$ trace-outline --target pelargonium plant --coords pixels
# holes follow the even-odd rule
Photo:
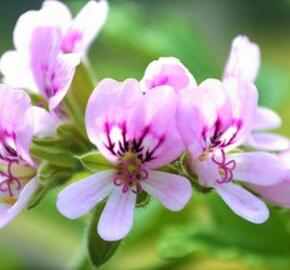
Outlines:
[[[281,126],[281,118],[268,108],[258,106],[258,91],[254,81],[260,65],[260,48],[243,35],[234,39],[223,77],[219,79],[210,78],[198,83],[190,71],[176,57],[163,57],[149,64],[140,80],[129,78],[121,83],[107,77],[96,84],[90,77],[87,51],[106,20],[109,5],[105,0],[88,2],[74,18],[63,3],[53,0],[46,0],[40,10],[25,12],[17,21],[13,35],[15,49],[3,54],[0,61],[0,69],[3,75],[3,82],[0,86],[0,227],[7,225],[25,208],[32,209],[54,188],[60,189],[56,203],[59,212],[69,219],[76,219],[92,211],[93,227],[89,232],[89,238],[95,239],[96,245],[89,245],[89,254],[92,262],[97,266],[102,265],[114,254],[120,241],[129,234],[133,224],[135,208],[147,208],[151,196],[171,211],[181,211],[196,193],[216,192],[232,211],[242,218],[254,223],[263,223],[269,218],[269,212],[266,202],[282,207],[290,207],[290,188],[289,139],[266,131]],[[76,179],[75,175],[85,171],[85,176]]]

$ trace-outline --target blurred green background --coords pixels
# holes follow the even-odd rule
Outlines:
[[[278,131],[290,137],[290,1],[282,0],[134,0],[110,0],[111,9],[107,23],[90,51],[90,59],[94,75],[99,79],[106,77],[122,80],[128,77],[141,78],[148,63],[161,56],[176,56],[190,69],[199,82],[208,77],[221,77],[232,39],[239,34],[245,34],[260,45],[262,54],[262,65],[257,82],[260,94],[260,103],[276,110],[281,114],[285,125]],[[103,269],[112,270],[127,270],[164,269],[185,270],[189,269],[208,270],[277,269],[290,269],[290,226],[289,211],[271,207],[271,219],[262,225],[253,225],[234,215],[215,194],[205,195],[195,193],[192,200],[183,212],[174,214],[162,208],[158,203],[151,201],[148,208],[136,211],[136,220],[133,231],[121,245],[121,249]],[[56,191],[48,197],[35,209],[27,211],[0,232],[0,270],[34,269],[53,270],[64,269],[77,262],[81,252],[85,251],[83,240],[87,220],[68,221],[58,213],[55,206]],[[12,32],[17,18],[26,10],[39,8],[42,1],[37,0],[15,1],[2,0],[0,4],[0,53],[12,48]],[[73,0],[67,2],[75,14],[85,2]],[[88,265],[82,269],[91,269]]]

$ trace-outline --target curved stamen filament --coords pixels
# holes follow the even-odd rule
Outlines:
[[[14,197],[13,188],[13,186],[16,190],[20,190],[21,188],[21,183],[19,179],[12,174],[12,165],[13,161],[9,161],[7,168],[7,172],[1,171],[0,170],[0,175],[6,178],[5,180],[0,183],[0,191],[8,193],[10,197]]]
[[[212,158],[212,161],[217,165],[222,172],[223,176],[219,179],[216,179],[217,183],[221,184],[226,183],[227,183],[233,180],[233,170],[234,170],[236,166],[236,162],[235,160],[231,160],[227,162],[226,161],[226,155],[223,149],[221,149],[221,155],[222,153],[221,160],[222,161],[218,161],[215,157],[215,154]]]

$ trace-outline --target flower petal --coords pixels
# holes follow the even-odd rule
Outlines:
[[[27,93],[22,90],[13,89],[7,86],[0,84],[0,96],[2,97],[0,100],[0,113],[1,117],[0,122],[0,130],[1,136],[12,136],[14,140],[15,146],[15,150],[18,156],[22,158],[30,164],[33,163],[30,157],[29,153],[29,149],[32,138],[33,128],[33,117],[31,117],[31,102],[29,97]],[[13,111],[10,109],[13,108]]]
[[[229,77],[234,77],[238,78],[242,80],[251,81],[253,82],[255,79],[259,70],[260,64],[260,50],[258,46],[254,43],[249,40],[247,36],[237,36],[233,41],[231,50],[229,58],[226,65],[223,77],[225,79]]]
[[[57,26],[61,28],[62,30],[63,35],[71,23],[72,22],[72,18],[71,13],[67,6],[63,3],[59,1],[51,0],[47,0],[43,2],[42,7],[40,11],[43,14],[42,17],[47,17],[47,20],[49,20]]]
[[[239,186],[232,183],[217,185],[215,189],[217,193],[221,196],[224,201],[232,210],[234,212],[238,215],[247,220],[254,223],[259,224],[264,222],[268,219],[269,215],[269,211],[266,205],[258,198],[243,188]]]
[[[117,241],[125,237],[129,232],[132,227],[133,223],[134,214],[134,210],[136,202],[136,194],[130,191],[123,193],[121,187],[116,187],[110,195],[99,221],[97,230],[102,239],[109,241]]]
[[[272,186],[264,186],[250,185],[250,188],[257,193],[270,202],[278,206],[290,208],[290,177],[288,180],[282,181],[282,182]]]
[[[234,179],[245,182],[263,186],[267,186],[275,184],[282,181],[283,177],[286,173],[286,169],[281,162],[277,156],[264,152],[248,152],[246,153],[229,154],[227,157],[228,160],[234,160],[236,163],[236,167],[233,171],[234,175]]]
[[[58,194],[57,205],[58,210],[65,216],[70,219],[76,219],[86,214],[93,208],[101,201],[109,195],[113,188],[113,177],[116,172],[113,170],[107,170],[95,174],[75,183],[72,184],[65,188]]]
[[[171,162],[180,156],[185,148],[184,144],[177,129],[176,120],[176,113],[178,100],[178,96],[172,88],[167,86],[161,86],[154,89],[157,91],[150,91],[146,93],[144,102],[136,109],[132,118],[128,123],[128,127],[132,127],[128,132],[128,138],[132,140],[135,138],[139,139],[142,138],[142,144],[143,149],[140,154],[143,158],[145,168],[157,168],[165,165]],[[149,152],[151,157],[147,159]]]
[[[2,204],[0,206],[0,228],[2,228],[12,221],[28,204],[33,195],[36,191],[39,186],[39,185],[36,179],[33,179],[28,182],[20,193],[18,198],[14,205]]]
[[[236,137],[237,144],[239,144],[249,135],[253,128],[258,104],[258,92],[254,84],[250,82],[246,81],[242,81],[242,80],[231,77],[224,80],[223,84],[226,92],[228,96],[230,102],[230,106],[232,109],[232,119],[238,119],[240,123],[239,131]]]
[[[33,134],[34,136],[42,138],[43,137],[48,137],[53,135],[54,134],[58,124],[58,121],[57,116],[52,113],[47,112],[45,109],[37,106],[33,106],[34,123]]]
[[[18,88],[18,87],[27,89],[31,91],[36,91],[37,87],[35,84],[34,79],[30,67],[29,61],[29,57],[28,53],[26,53],[15,51],[8,51],[2,55],[0,61],[0,71],[4,76],[3,81],[7,84],[12,86]]]
[[[57,58],[55,66],[53,72],[55,75],[54,79],[51,82],[51,87],[55,90],[55,94],[49,98],[49,108],[51,111],[58,106],[65,96],[67,94],[75,73],[76,67],[80,62],[80,59],[78,54],[60,54]]]
[[[85,54],[89,47],[100,31],[105,22],[107,18],[109,8],[108,4],[106,0],[102,0],[98,1],[90,1],[82,8],[73,21],[66,33],[62,44],[62,48],[64,52],[79,52],[83,55]]]
[[[0,229],[7,225],[9,223],[15,218],[10,216],[7,213],[9,209],[12,206],[10,205],[5,203],[1,203],[0,206]]]
[[[274,111],[270,109],[265,107],[259,106],[257,110],[256,115],[254,121],[255,121],[254,128],[256,130],[260,130],[273,129],[277,128],[281,126],[282,121],[279,115]]]
[[[212,137],[216,131],[216,126],[218,122],[218,132],[220,133],[228,129],[228,128],[232,122],[232,114],[230,105],[222,84],[220,81],[213,79],[207,79],[199,85],[199,87],[193,90],[189,89],[184,91],[179,95],[180,97],[177,112],[177,124],[183,140],[194,159],[200,156],[203,151],[209,147],[210,141],[210,137]]]
[[[90,141],[96,145],[100,152],[108,159],[113,162],[118,161],[118,156],[114,153],[118,152],[116,148],[119,140],[122,140],[122,133],[119,127],[122,124],[132,117],[132,113],[136,106],[138,106],[142,102],[143,96],[142,92],[137,81],[133,79],[129,79],[122,83],[109,79],[103,79],[97,86],[90,97],[88,103],[86,110],[86,117],[85,115],[87,133]],[[115,144],[112,152],[109,148]]]
[[[8,212],[7,212],[10,217],[14,217],[20,213],[27,205],[39,186],[38,182],[35,178],[31,180],[24,186],[24,187],[22,191],[21,191],[17,200],[15,204],[10,208],[9,208]]]
[[[290,148],[290,142],[288,138],[277,134],[263,132],[259,133],[252,133],[251,138],[253,139],[245,142],[245,144],[261,150],[270,151],[284,151]]]
[[[184,177],[163,172],[155,171],[150,171],[147,179],[141,182],[141,185],[144,190],[157,199],[167,208],[172,211],[179,211],[185,207],[186,203],[190,200],[192,193],[192,188],[190,182]]]
[[[150,63],[146,69],[144,76],[141,81],[141,86],[144,92],[153,89],[158,86],[170,86],[177,92],[189,88],[193,88],[197,86],[196,82],[194,78],[185,66],[181,63],[179,59],[172,57],[162,57]]]

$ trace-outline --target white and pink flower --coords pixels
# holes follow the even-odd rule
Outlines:
[[[0,93],[1,97],[0,104],[0,187],[0,228],[6,225],[20,213],[27,205],[32,196],[38,188],[38,184],[35,178],[36,172],[35,165],[29,154],[29,150],[34,128],[32,109],[29,96],[24,91],[20,90],[12,89],[4,85],[0,85]]]
[[[262,186],[268,186],[280,183],[286,172],[285,168],[276,156],[268,153],[260,152],[234,153],[230,152],[242,143],[252,130],[256,113],[258,94],[256,88],[253,83],[235,78],[231,77],[222,82],[217,80],[210,79],[205,81],[195,89],[190,89],[182,92],[180,96],[180,100],[178,108],[177,121],[180,132],[185,143],[193,159],[192,164],[193,171],[198,175],[199,184],[203,186],[213,188],[236,214],[254,223],[262,223],[268,218],[269,212],[264,202],[256,197],[244,188],[234,182],[235,180],[246,183],[255,184]]]
[[[81,58],[85,57],[91,44],[100,30],[106,19],[108,11],[108,5],[105,0],[97,1],[89,1],[73,20],[69,10],[64,4],[58,1],[48,0],[43,3],[42,9],[35,11],[28,11],[19,17],[15,27],[13,37],[16,50],[4,53],[0,61],[0,69],[4,76],[4,82],[14,87],[20,87],[28,90],[35,91],[42,95],[48,101],[50,111],[53,111],[60,103],[68,91],[74,75],[76,66],[80,63]]]
[[[165,86],[156,87],[156,91],[150,91],[144,95],[139,83],[133,79],[129,79],[122,83],[109,79],[105,79],[99,83],[89,100],[86,113],[86,127],[90,141],[96,145],[98,149],[112,165],[112,169],[100,172],[67,187],[58,195],[57,206],[62,214],[71,219],[75,219],[87,213],[101,201],[109,197],[98,224],[98,233],[104,240],[111,241],[119,240],[127,235],[133,224],[133,216],[137,197],[141,192],[146,192],[156,198],[167,208],[173,211],[180,211],[190,199],[192,192],[191,184],[186,178],[179,176],[155,170],[173,161],[180,156],[184,149],[184,145],[177,130],[175,116],[178,100],[174,91],[171,87]]]

